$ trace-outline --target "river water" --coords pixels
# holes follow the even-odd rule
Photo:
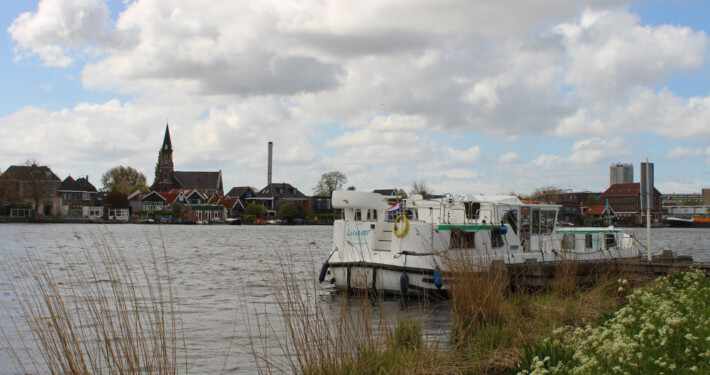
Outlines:
[[[161,258],[164,250],[167,255],[182,317],[189,372],[198,374],[227,373],[255,373],[258,365],[250,349],[255,342],[269,351],[278,353],[285,334],[281,324],[281,310],[273,292],[288,274],[297,283],[311,284],[332,246],[332,226],[225,226],[138,225],[130,224],[109,226],[57,224],[2,224],[0,231],[0,314],[12,314],[18,303],[9,279],[21,277],[14,274],[15,267],[27,253],[34,254],[60,275],[68,260],[80,258],[83,250],[106,246],[119,250],[129,261],[148,262],[152,253]],[[451,317],[445,303],[405,303],[397,299],[388,299],[381,303],[370,305],[373,315],[396,317],[405,315],[422,322],[427,337],[445,341]],[[673,250],[676,254],[691,255],[697,261],[710,262],[710,229],[677,229],[663,228],[652,231],[652,248],[655,255],[664,250]],[[343,296],[326,287],[316,287],[312,297],[336,312],[343,306]],[[15,373],[6,339],[0,342],[0,374]],[[7,316],[0,316],[0,326],[11,336],[14,331]],[[645,246],[646,229],[630,229]],[[85,263],[75,262],[71,267],[87,267]],[[258,331],[257,326],[269,328]]]

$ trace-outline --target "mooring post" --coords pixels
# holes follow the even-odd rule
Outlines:
[[[647,259],[649,263],[652,262],[651,243],[651,196],[652,188],[650,185],[650,178],[648,158],[646,158],[646,193],[647,218]]]

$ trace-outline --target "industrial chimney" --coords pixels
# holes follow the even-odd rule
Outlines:
[[[273,142],[268,142],[268,168],[267,183],[267,187],[270,187],[272,183],[272,167],[273,147]]]

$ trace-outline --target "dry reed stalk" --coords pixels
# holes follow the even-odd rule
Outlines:
[[[498,262],[494,262],[483,252],[475,250],[449,252],[442,262],[448,279],[446,285],[450,300],[453,319],[460,319],[467,324],[474,325],[492,323],[501,323],[503,316],[503,308],[505,301],[505,295],[508,289],[508,277],[504,266]]]
[[[111,373],[134,374],[152,373],[161,374],[177,374],[179,369],[179,347],[185,348],[184,337],[181,344],[179,337],[177,298],[170,274],[165,246],[162,251],[163,262],[159,261],[150,244],[150,263],[146,265],[140,258],[129,259],[106,232],[102,231],[98,235],[92,234],[90,244],[78,236],[81,252],[73,255],[62,253],[61,268],[55,269],[48,260],[40,258],[29,250],[24,262],[3,267],[10,280],[15,295],[19,301],[18,311],[9,313],[18,317],[29,329],[35,342],[15,349],[16,368],[36,367],[53,374],[94,374]],[[18,353],[38,351],[41,359],[29,356],[29,364]],[[8,340],[9,347],[18,344]]]

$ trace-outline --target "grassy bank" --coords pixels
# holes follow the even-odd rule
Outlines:
[[[710,354],[710,281],[701,273],[681,273],[662,278],[650,284],[633,289],[618,273],[601,275],[592,286],[579,287],[574,276],[574,263],[561,264],[556,281],[547,290],[511,292],[506,284],[507,277],[498,270],[474,273],[464,272],[467,266],[458,258],[459,269],[454,269],[449,282],[451,298],[452,328],[443,350],[439,342],[429,342],[423,337],[419,323],[406,318],[393,322],[384,317],[359,316],[355,319],[341,311],[353,311],[352,306],[342,306],[340,314],[329,314],[316,304],[317,313],[301,303],[294,303],[293,297],[303,295],[301,291],[292,290],[279,301],[289,313],[285,315],[293,336],[288,339],[289,354],[297,358],[279,369],[286,372],[310,374],[547,374],[654,373],[708,373]],[[364,295],[348,301],[361,301],[362,307],[359,314],[366,314],[379,299]],[[389,333],[380,338],[372,336],[373,325],[386,326]],[[264,374],[275,368],[266,366]]]

